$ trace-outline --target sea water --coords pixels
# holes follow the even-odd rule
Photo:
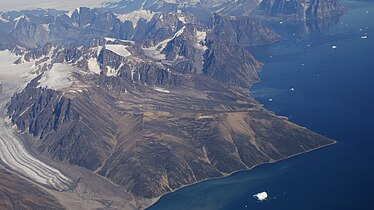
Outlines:
[[[292,121],[328,137],[337,140],[337,144],[272,164],[261,165],[250,171],[236,173],[229,177],[207,181],[186,187],[164,196],[149,209],[156,210],[196,209],[207,210],[226,209],[287,210],[373,210],[374,188],[374,23],[374,1],[344,2],[349,11],[329,30],[312,31],[278,27],[278,32],[284,36],[284,40],[274,45],[256,50],[255,56],[265,64],[260,76],[262,80],[251,88],[251,94],[268,109],[279,115],[286,116]],[[266,191],[270,197],[266,201],[260,202],[253,198],[253,194]]]

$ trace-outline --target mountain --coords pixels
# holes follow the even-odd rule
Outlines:
[[[277,18],[294,21],[300,21],[321,19],[334,17],[339,16],[345,11],[344,7],[336,0],[263,0],[256,9],[256,13],[262,15],[266,18],[266,17],[270,17]]]
[[[322,19],[328,17],[341,15],[345,8],[339,4],[337,0],[255,0],[207,0],[203,1],[197,0],[175,0],[171,1],[167,0],[122,0],[104,4],[104,10],[106,9],[120,13],[131,13],[140,10],[147,10],[155,12],[178,12],[178,11],[191,14],[198,18],[205,19],[216,13],[219,14],[231,16],[262,16],[262,18],[269,17],[280,17],[294,20],[301,20]]]
[[[122,1],[109,2],[103,5],[108,8],[112,11],[123,13],[130,13],[134,11],[141,10],[148,10],[156,12],[174,12],[181,11],[186,13],[190,13],[199,18],[208,18],[214,13],[219,13],[227,15],[237,16],[242,15],[247,15],[254,9],[255,9],[259,2],[258,0],[239,0],[235,1],[229,0],[207,0],[203,1],[199,0],[172,0],[174,1],[166,0],[120,0]]]
[[[2,93],[0,103],[6,110],[1,128],[10,132],[0,142],[8,146],[0,147],[4,153],[3,160],[15,172],[43,187],[65,207],[72,209],[144,209],[161,196],[187,185],[208,179],[226,176],[236,171],[250,169],[259,164],[273,162],[335,143],[329,139],[291,122],[270,112],[248,95],[248,88],[258,80],[258,73],[262,65],[251,53],[253,47],[275,43],[281,39],[279,35],[247,16],[236,17],[219,14],[214,14],[204,20],[182,12],[171,13],[167,12],[148,11],[140,10],[125,14],[82,7],[68,12],[49,10],[7,12],[1,14],[1,29],[0,38],[3,57],[0,82]],[[15,144],[23,150],[12,153]],[[153,5],[157,1],[147,1],[143,6]],[[183,3],[201,5],[196,0]],[[117,7],[121,1],[107,7]],[[226,2],[234,5],[242,1]],[[208,0],[205,4],[217,2]]]
[[[8,111],[12,121],[21,130],[29,133],[35,140],[35,145],[40,151],[53,159],[84,167],[101,175],[124,187],[127,191],[138,197],[147,198],[154,198],[189,184],[215,177],[220,177],[238,170],[248,169],[260,163],[276,161],[295,154],[317,148],[333,142],[325,138],[293,124],[265,110],[245,93],[245,89],[227,86],[211,77],[200,74],[180,73],[170,66],[169,70],[164,67],[152,67],[139,63],[138,71],[131,73],[132,68],[127,66],[133,58],[120,57],[104,47],[97,60],[104,70],[100,75],[74,71],[69,77],[71,83],[55,80],[48,82],[43,78],[55,78],[53,71],[70,71],[66,60],[56,61],[64,63],[54,63],[52,68],[33,80],[23,91],[12,98]],[[116,62],[120,58],[122,67],[116,71]]]

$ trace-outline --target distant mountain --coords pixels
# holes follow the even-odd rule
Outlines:
[[[321,19],[334,17],[339,16],[345,11],[344,7],[336,0],[263,0],[259,5],[255,13],[261,15],[265,18],[277,18],[283,20],[296,21],[300,21]]]
[[[262,15],[263,18],[268,17],[275,17],[296,20],[302,20],[319,19],[339,15],[345,10],[336,0],[234,0],[208,0],[204,1],[198,0],[175,0],[171,1],[167,0],[123,0],[105,4],[104,3],[104,8],[119,13],[130,13],[139,10],[147,10],[155,12],[177,12],[179,11],[191,14],[199,18],[206,19],[215,13],[232,16],[241,16]]]
[[[148,10],[156,12],[175,12],[180,11],[192,14],[197,17],[202,18],[209,18],[213,13],[217,13],[236,16],[241,15],[248,15],[259,4],[260,0],[235,0],[237,1],[229,0],[167,0],[122,0],[109,3],[107,3],[104,7],[116,12],[123,13],[129,13],[138,10]]]

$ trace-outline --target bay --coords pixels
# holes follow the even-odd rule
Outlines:
[[[156,204],[149,208],[153,210],[184,209],[197,209],[206,210],[215,209],[318,210],[366,210],[371,209],[374,192],[374,142],[373,136],[374,116],[374,1],[343,1],[348,10],[331,29],[306,34],[288,27],[278,27],[279,33],[283,35],[284,40],[274,45],[255,50],[255,57],[265,64],[260,76],[261,81],[252,87],[251,94],[268,109],[280,115],[289,117],[289,120],[338,141],[336,145],[331,146],[275,163],[262,165],[250,171],[236,173],[228,177],[207,181],[186,187],[162,197]],[[257,202],[251,195],[264,190],[268,192],[270,198],[264,202]]]

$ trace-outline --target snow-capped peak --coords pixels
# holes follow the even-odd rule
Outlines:
[[[15,24],[14,28],[16,28],[18,24],[18,23],[21,19],[25,19],[26,21],[31,22],[29,18],[25,15],[22,15],[14,19]]]
[[[116,14],[116,17],[122,22],[129,21],[133,23],[135,29],[135,26],[136,28],[138,22],[140,19],[144,19],[148,22],[153,18],[154,14],[154,13],[148,10],[138,10],[127,14]]]

